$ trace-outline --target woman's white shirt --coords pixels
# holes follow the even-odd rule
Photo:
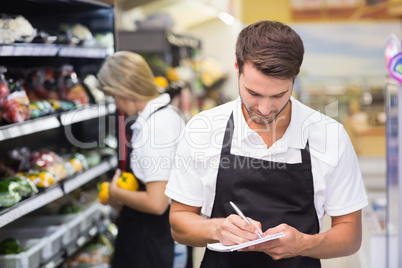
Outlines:
[[[155,181],[167,181],[170,175],[171,169],[174,163],[175,153],[178,143],[183,135],[185,126],[184,121],[177,108],[169,104],[170,100],[170,96],[165,93],[154,99],[149,101],[132,126],[133,134],[131,140],[131,145],[133,149],[131,155],[131,167],[136,177],[144,183]],[[166,105],[168,106],[158,111],[157,110]]]

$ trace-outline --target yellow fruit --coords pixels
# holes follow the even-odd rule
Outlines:
[[[83,167],[83,166],[80,160],[76,158],[73,158],[69,160],[70,163],[73,167],[75,171],[75,172],[79,172],[82,171]]]
[[[109,196],[109,189],[110,183],[108,182],[102,182],[100,185],[100,191],[98,195],[99,200],[103,203],[106,204]]]
[[[123,172],[120,177],[117,181],[117,186],[123,189],[129,190],[132,191],[137,191],[139,188],[139,184],[137,180],[132,173],[128,172]]]
[[[168,86],[168,82],[166,78],[162,76],[156,76],[155,79],[155,83],[159,86],[163,88],[166,88]]]
[[[108,189],[110,185],[110,183],[108,182],[102,182],[100,185],[100,189],[103,190],[104,189]]]
[[[41,171],[38,175],[37,177],[40,179],[37,184],[38,187],[47,187],[51,185],[55,182],[55,177],[51,172],[45,171]]]
[[[173,68],[169,68],[168,73],[167,71],[166,77],[171,81],[178,82],[180,79],[175,69]]]
[[[45,180],[43,180],[39,181],[36,185],[37,187],[46,188],[44,187],[49,187],[50,185],[50,183],[49,182]]]

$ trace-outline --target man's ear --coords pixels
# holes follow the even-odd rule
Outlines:
[[[236,59],[234,64],[235,66],[237,76],[239,76],[239,68],[237,63],[237,59]]]

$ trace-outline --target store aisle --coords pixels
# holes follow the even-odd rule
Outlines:
[[[324,260],[321,261],[322,265],[322,268],[340,268],[338,267],[347,268],[360,268],[358,257],[357,253],[353,255],[346,257],[332,259]],[[193,260],[194,268],[196,268],[200,267],[200,265],[205,249],[206,248],[194,248],[193,255]],[[327,215],[324,219],[323,231],[328,229],[330,226],[330,219]]]

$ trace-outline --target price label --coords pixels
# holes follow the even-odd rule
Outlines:
[[[46,45],[42,46],[41,55],[44,56],[55,56],[57,54],[58,48],[54,46],[52,46]]]
[[[30,134],[35,132],[34,127],[33,129],[33,124],[29,123],[27,123],[21,126],[21,128],[22,131],[21,132],[25,135]]]
[[[32,56],[40,56],[42,52],[40,51],[42,51],[42,47],[40,46],[35,46],[33,47],[32,48]]]
[[[20,127],[16,126],[9,128],[8,131],[11,138],[17,137],[21,135]]]
[[[28,46],[23,47],[25,48],[23,52],[23,55],[30,56],[31,56],[33,52],[33,49],[34,47],[30,45]]]
[[[22,56],[26,55],[25,52],[25,47],[21,46],[17,46],[16,48],[15,46],[14,52],[14,56]]]
[[[12,46],[2,46],[1,53],[2,56],[12,56],[14,51],[14,47]]]

